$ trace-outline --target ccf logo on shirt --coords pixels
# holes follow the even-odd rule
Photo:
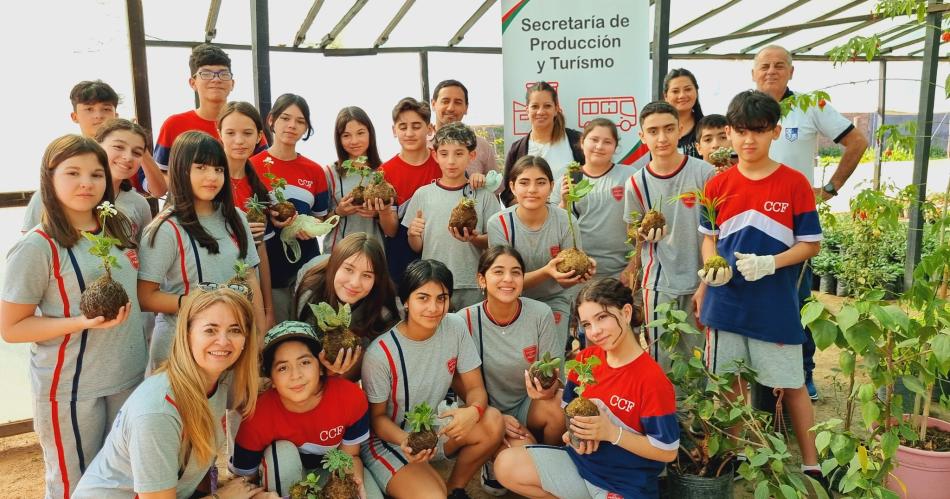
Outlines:
[[[447,363],[447,370],[449,374],[454,376],[457,366],[457,357],[452,357],[454,358],[449,359]]]
[[[299,179],[297,181],[298,185],[299,185],[308,189],[312,187],[313,183],[313,180]]]

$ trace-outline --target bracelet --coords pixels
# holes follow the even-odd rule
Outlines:
[[[484,414],[485,409],[476,404],[472,404],[471,407],[473,407],[477,410],[478,414],[478,419],[481,420]]]
[[[177,301],[179,310],[181,307],[182,299],[183,299],[185,295],[183,294],[182,294],[178,296],[178,300]]]
[[[623,429],[620,427],[618,427],[618,434],[617,438],[612,444],[616,446],[619,445],[623,435]]]

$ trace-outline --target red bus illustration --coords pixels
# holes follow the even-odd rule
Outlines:
[[[637,125],[637,111],[635,98],[630,96],[622,97],[587,97],[578,99],[578,125],[581,129],[594,118],[603,117],[611,120],[624,132],[628,131]]]

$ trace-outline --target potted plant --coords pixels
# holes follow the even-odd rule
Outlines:
[[[319,479],[318,475],[314,472],[310,472],[300,481],[291,486],[289,496],[290,499],[319,499],[321,488],[318,483]]]
[[[822,488],[809,477],[785,472],[792,457],[783,435],[770,430],[772,419],[769,413],[755,409],[742,394],[733,395],[733,385],[752,383],[756,377],[754,371],[742,364],[738,365],[736,372],[718,375],[707,369],[698,350],[686,357],[675,348],[685,334],[701,334],[687,322],[687,312],[673,308],[669,302],[656,307],[659,318],[646,327],[663,327],[664,333],[660,338],[660,346],[669,352],[673,364],[668,376],[685,398],[677,402],[680,427],[680,448],[677,458],[668,468],[670,497],[689,499],[732,499],[734,476],[737,472],[755,487],[755,498],[776,497],[809,497],[810,490],[819,497],[827,497]]]
[[[129,303],[129,298],[123,286],[111,278],[111,268],[119,268],[118,260],[111,253],[112,248],[121,242],[116,239],[105,235],[103,230],[103,235],[97,235],[86,231],[81,234],[93,244],[88,253],[101,259],[105,273],[93,281],[82,291],[80,299],[80,310],[85,317],[92,318],[102,316],[107,321],[115,319],[122,307]],[[119,213],[109,201],[104,201],[97,209],[100,220],[100,227],[105,227],[105,220]]]
[[[567,165],[567,180],[569,188],[565,198],[569,230],[572,237],[573,247],[558,253],[561,260],[557,265],[558,272],[568,272],[573,271],[575,276],[584,276],[591,267],[590,257],[578,247],[578,239],[573,221],[573,205],[588,194],[592,190],[593,186],[586,178],[575,184],[571,177],[580,172],[582,166],[574,160]]]
[[[435,430],[435,410],[425,402],[416,405],[404,416],[410,430],[406,445],[412,450],[412,454],[431,449],[435,449],[438,443],[438,436]]]
[[[363,183],[367,176],[370,176],[373,172],[366,166],[367,160],[367,156],[360,156],[352,160],[348,159],[341,163],[342,167],[347,174],[355,174],[361,176],[358,184],[350,191],[351,201],[353,205],[363,205],[365,199],[364,196],[365,187]]]
[[[317,304],[309,304],[316,319],[318,329],[323,333],[322,341],[324,354],[330,363],[335,363],[340,352],[345,352],[350,349],[354,350],[360,346],[360,339],[349,327],[352,320],[350,304],[343,304],[338,311],[333,309],[327,302],[321,302]]]
[[[577,377],[578,384],[574,389],[576,396],[564,409],[568,431],[571,442],[575,447],[580,445],[581,440],[576,437],[570,429],[571,425],[571,418],[578,416],[598,416],[600,413],[599,408],[590,400],[583,396],[585,389],[596,382],[593,372],[593,368],[601,364],[599,357],[592,356],[587,358],[583,363],[576,360],[570,360],[565,363],[565,368],[569,373],[573,372]]]
[[[324,456],[322,460],[322,465],[324,469],[328,471],[327,481],[322,490],[324,499],[359,499],[360,495],[360,489],[353,477],[353,460],[351,456],[345,452],[338,449],[331,449]]]

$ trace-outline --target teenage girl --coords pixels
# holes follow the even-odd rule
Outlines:
[[[581,362],[595,356],[601,363],[592,369],[596,383],[588,385],[583,395],[598,407],[600,416],[574,416],[569,428],[581,442],[577,447],[570,445],[561,447],[532,445],[504,450],[495,460],[495,471],[500,482],[511,491],[529,497],[603,498],[616,496],[629,497],[658,497],[658,476],[666,463],[674,460],[677,454],[679,433],[673,387],[659,366],[641,347],[632,322],[636,316],[630,290],[616,279],[604,278],[589,282],[580,291],[576,301],[578,319],[592,345],[580,352],[576,359]],[[563,403],[568,403],[576,397],[577,378],[572,372],[563,391]],[[571,443],[566,432],[562,442]]]
[[[293,94],[282,94],[275,102],[267,118],[267,123],[274,136],[273,145],[267,150],[253,156],[250,160],[259,177],[271,188],[270,180],[265,177],[267,173],[286,180],[285,195],[294,205],[298,213],[313,216],[321,220],[326,216],[328,209],[328,197],[327,179],[322,167],[295,151],[299,140],[307,140],[313,132],[308,104],[303,97]],[[321,253],[316,239],[304,233],[298,233],[296,237],[300,240],[301,258],[293,264],[288,260],[279,237],[271,238],[266,242],[270,271],[274,321],[279,322],[290,319],[292,310],[291,284],[301,266]],[[271,218],[278,231],[293,221],[291,219],[281,223]]]
[[[566,127],[566,119],[560,106],[556,88],[545,81],[540,81],[529,87],[526,92],[528,116],[531,127],[530,133],[513,144],[506,158],[504,172],[504,189],[500,196],[503,204],[510,207],[515,201],[509,186],[512,180],[510,170],[519,158],[527,155],[538,156],[545,159],[551,167],[556,179],[560,179],[566,171],[566,165],[572,161],[583,163],[584,155],[579,145],[581,132]],[[550,201],[556,205],[560,199],[560,191],[556,189],[551,192]]]
[[[206,286],[193,292],[184,300],[167,364],[139,385],[123,407],[101,451],[81,479],[73,498],[106,499],[116,498],[169,499],[180,497],[196,497],[226,499],[261,498],[262,488],[240,479],[234,479],[219,485],[214,464],[218,450],[230,449],[226,412],[233,409],[246,418],[254,412],[259,382],[259,341],[250,304],[241,294],[223,287]],[[197,489],[206,478],[207,488]]]
[[[135,177],[146,151],[146,131],[139,125],[126,119],[116,118],[104,123],[98,128],[95,139],[106,152],[115,196],[115,207],[129,218],[132,225],[133,238],[137,241],[141,232],[151,220],[152,216],[148,202],[144,197],[133,189],[131,179]],[[26,211],[21,232],[25,233],[41,223],[43,212],[42,195],[38,190],[31,198]]]
[[[336,309],[343,304],[351,305],[352,320],[349,328],[362,339],[362,345],[353,351],[339,352],[334,364],[329,363],[321,350],[319,360],[330,373],[344,375],[353,381],[360,377],[360,353],[375,338],[392,327],[399,319],[395,298],[394,285],[388,274],[386,255],[379,241],[363,232],[349,234],[335,245],[331,253],[321,255],[310,262],[314,265],[302,267],[295,294],[296,311],[294,315],[299,320],[315,324],[315,318],[309,305],[326,302]]]
[[[595,118],[585,126],[581,139],[585,160],[580,174],[575,175],[572,181],[576,184],[586,178],[594,187],[584,198],[574,203],[574,215],[584,251],[597,262],[596,275],[604,277],[618,277],[627,265],[626,254],[630,248],[626,243],[626,224],[624,220],[624,191],[626,183],[636,170],[631,166],[613,163],[612,158],[618,144],[619,136],[614,122],[604,118]],[[564,197],[568,187],[566,177],[561,179],[561,206],[565,207]]]
[[[337,156],[336,162],[326,169],[330,194],[331,214],[339,215],[340,219],[334,230],[324,238],[324,252],[328,252],[341,240],[348,235],[358,232],[365,232],[382,243],[383,235],[377,220],[381,211],[391,209],[379,199],[374,206],[353,203],[352,190],[358,185],[369,186],[372,180],[369,174],[376,171],[382,163],[378,152],[375,128],[364,110],[354,106],[342,108],[336,117],[334,140]],[[354,160],[361,156],[366,157],[365,167],[367,175],[363,176],[345,171],[342,165],[345,160]]]
[[[256,146],[263,138],[264,124],[259,112],[251,103],[238,101],[231,101],[223,108],[217,122],[217,128],[227,159],[235,207],[247,213],[247,201],[255,196],[259,202],[266,204],[270,198],[268,190],[258,176],[249,160]],[[269,262],[264,241],[271,239],[276,235],[272,227],[265,222],[249,222],[250,232],[254,239],[257,251],[260,258],[259,277],[265,313],[265,324],[271,326],[274,322]]]
[[[508,190],[515,196],[516,203],[490,218],[487,224],[489,245],[507,244],[516,249],[524,258],[524,296],[546,303],[553,310],[554,326],[562,346],[566,345],[568,335],[571,299],[568,289],[592,276],[596,268],[592,268],[586,276],[574,276],[572,272],[566,273],[558,272],[556,266],[561,260],[558,256],[561,251],[574,247],[573,239],[570,234],[566,210],[548,203],[549,196],[555,185],[553,174],[546,160],[538,156],[527,155],[517,160],[509,171],[510,179]],[[578,233],[578,245],[583,247]]]
[[[359,454],[360,446],[369,439],[369,414],[366,396],[357,384],[336,376],[330,376],[321,368],[317,358],[321,353],[321,343],[313,327],[303,322],[285,321],[272,328],[264,338],[262,353],[262,373],[269,377],[272,387],[259,396],[254,414],[242,422],[235,440],[235,451],[229,467],[233,473],[256,483],[261,479],[263,488],[283,496],[289,493],[291,487],[311,472],[319,474],[319,483],[325,483],[329,473],[322,468],[321,459],[331,449],[338,448],[353,458],[353,478],[360,488],[361,497],[382,499],[382,495],[373,479],[366,480]]]
[[[368,446],[362,454],[363,462],[386,495],[399,498],[468,498],[463,488],[501,444],[504,430],[500,412],[490,407],[479,367],[480,362],[476,348],[461,317],[448,313],[453,284],[452,274],[442,263],[435,260],[417,260],[409,265],[399,287],[400,298],[406,309],[406,319],[378,338],[367,349],[362,368],[362,383],[370,405],[372,435]],[[435,409],[445,397],[451,385],[465,402],[465,406],[445,411],[439,415],[439,441],[436,449],[413,454],[407,445],[408,427],[404,419],[409,410],[423,402]],[[428,461],[443,459],[455,456],[456,461],[446,484]]]
[[[33,401],[33,424],[42,448],[45,465],[45,497],[67,499],[84,471],[99,451],[121,405],[144,376],[147,353],[135,290],[139,262],[129,219],[120,212],[100,223],[96,209],[102,202],[115,200],[108,156],[94,140],[77,135],[67,135],[54,140],[45,151],[40,172],[40,194],[45,215],[42,223],[25,234],[8,252],[0,313],[0,334],[7,343],[31,343],[30,369]],[[112,321],[101,317],[84,317],[80,311],[81,292],[104,273],[101,259],[89,253],[93,245],[81,232],[98,234],[118,239],[118,245],[110,248],[110,256],[118,262],[111,270],[111,278],[124,288],[131,299]]]
[[[245,217],[234,205],[227,159],[220,143],[206,133],[193,131],[181,134],[173,143],[169,164],[169,207],[154,220],[144,234],[142,248],[142,267],[139,275],[138,295],[144,309],[157,313],[149,354],[153,369],[168,357],[174,338],[175,325],[182,298],[192,292],[202,283],[223,283],[234,276],[234,264],[241,259],[253,269],[260,261]],[[248,283],[253,295],[254,318],[259,328],[264,326],[265,315],[256,270],[248,273]]]

